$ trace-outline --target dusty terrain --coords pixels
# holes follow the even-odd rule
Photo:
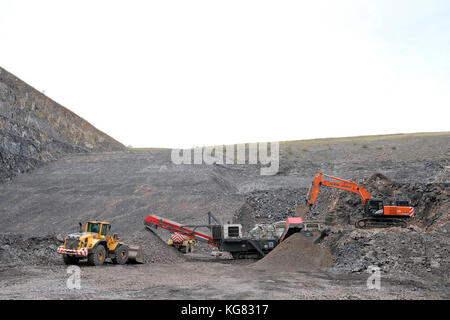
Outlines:
[[[328,272],[286,272],[260,271],[256,272],[243,263],[231,263],[227,261],[201,261],[190,261],[179,264],[167,264],[155,263],[151,264],[118,266],[110,264],[95,268],[81,265],[81,289],[68,289],[65,284],[70,275],[66,273],[66,269],[64,265],[10,267],[4,266],[0,267],[1,282],[0,299],[204,299],[372,299],[446,299],[450,298],[443,284],[436,286],[419,279],[415,280],[387,276],[381,277],[381,290],[368,290],[366,284],[369,274],[339,274]]]
[[[449,299],[449,242],[448,231],[450,133],[291,142],[281,145],[280,172],[273,176],[261,176],[257,165],[175,165],[170,162],[170,150],[137,150],[67,155],[27,173],[18,175],[10,182],[0,185],[0,214],[2,218],[0,244],[0,297],[5,299],[24,298],[119,298],[130,299],[153,298],[209,298],[238,299],[252,298],[297,299],[302,298],[361,299]],[[407,198],[417,207],[416,218],[408,228],[356,230],[352,223],[362,213],[358,197],[338,190],[324,190],[307,218],[328,221],[328,234],[319,245],[333,254],[333,266],[323,271],[307,271],[301,270],[279,271],[276,267],[255,271],[251,261],[232,261],[226,256],[215,258],[209,254],[210,248],[201,245],[192,256],[182,256],[175,252],[168,253],[141,234],[143,218],[152,213],[183,223],[205,223],[208,210],[225,222],[234,220],[250,225],[264,221],[277,221],[294,215],[296,205],[303,203],[306,191],[314,175],[318,171],[363,183],[374,195]],[[120,235],[150,247],[146,265],[138,265],[91,267],[81,264],[82,290],[66,289],[66,267],[54,251],[63,234],[76,231],[78,222],[90,218],[109,220]],[[366,285],[368,267],[374,265],[381,268],[381,290],[369,290]],[[158,250],[173,261],[158,258],[153,254]]]
[[[277,251],[289,254],[287,257],[266,256],[263,260],[233,260],[228,256],[214,257],[199,252],[184,256],[167,245],[149,231],[140,230],[126,240],[133,240],[145,247],[146,263],[142,264],[118,266],[109,262],[99,267],[88,266],[85,261],[80,261],[80,289],[68,289],[67,282],[72,283],[71,274],[55,251],[58,241],[56,237],[17,237],[10,238],[2,237],[2,250],[0,270],[0,299],[232,299],[412,299],[449,299],[448,290],[445,283],[433,282],[419,277],[413,278],[403,275],[382,274],[380,290],[368,290],[367,285],[368,273],[354,273],[340,272],[330,268],[318,269],[306,268],[301,262],[302,248],[290,247],[288,242]],[[7,242],[17,250],[11,251],[4,247]],[[304,242],[298,236],[289,242]],[[326,259],[324,266],[329,267],[330,260]],[[290,262],[290,266],[286,267],[286,262]],[[299,256],[293,255],[296,250]]]

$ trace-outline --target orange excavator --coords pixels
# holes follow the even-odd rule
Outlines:
[[[306,203],[311,207],[315,202],[321,186],[325,186],[352,192],[359,196],[364,206],[364,218],[357,221],[354,225],[358,228],[387,227],[399,226],[403,228],[407,226],[406,220],[414,217],[414,207],[410,206],[408,201],[396,201],[394,205],[384,205],[383,199],[374,198],[362,187],[353,182],[335,177],[326,175],[321,173],[317,173],[314,178],[308,191],[306,198]]]

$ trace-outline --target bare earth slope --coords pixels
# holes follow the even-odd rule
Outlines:
[[[208,210],[222,218],[224,222],[232,220],[239,207],[249,202],[257,221],[278,220],[294,215],[295,205],[303,202],[306,191],[315,173],[319,171],[360,182],[377,171],[398,183],[431,183],[445,171],[449,153],[449,134],[420,138],[401,138],[396,140],[365,142],[369,147],[365,150],[351,142],[337,142],[330,151],[327,146],[318,145],[310,148],[308,152],[299,151],[294,157],[281,152],[281,171],[275,176],[260,176],[258,166],[248,165],[175,165],[170,162],[170,150],[132,151],[67,155],[60,160],[39,168],[26,175],[20,175],[11,183],[0,185],[0,215],[8,222],[0,225],[0,231],[39,233],[44,232],[65,232],[70,228],[76,228],[78,221],[95,217],[111,220],[119,232],[127,234],[139,230],[142,225],[142,219],[151,212],[184,223],[205,223]],[[328,211],[330,203],[325,196],[317,201],[317,210]],[[376,146],[383,143],[397,145],[397,150],[377,150]],[[355,195],[353,209],[358,210],[358,199]],[[338,194],[335,190],[324,190],[320,192]]]
[[[9,180],[19,172],[26,172],[45,162],[59,158],[62,154],[96,151],[105,151],[124,150],[124,146],[94,127],[86,121],[67,109],[52,100],[0,67],[0,183]]]

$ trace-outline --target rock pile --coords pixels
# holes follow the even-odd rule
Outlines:
[[[390,228],[386,230],[371,229],[367,230],[334,230],[323,240],[323,244],[327,246],[334,257],[334,269],[349,272],[363,272],[370,266],[377,266],[384,272],[397,274],[401,273],[419,276],[425,276],[432,274],[448,277],[450,276],[450,254],[448,233],[434,232],[422,232],[417,228]]]
[[[163,241],[152,231],[146,228],[144,228],[134,233],[124,240],[125,243],[131,245],[137,245],[141,246],[143,250],[145,263],[166,263],[164,264],[180,263],[184,261],[182,254],[174,248],[168,245]]]
[[[268,221],[279,221],[295,215],[295,207],[299,204],[303,204],[306,193],[306,188],[294,189],[281,188],[283,189],[257,191],[250,193],[246,196],[246,203],[241,210],[248,212],[252,212],[255,220],[258,222]],[[238,210],[238,215],[242,215],[241,214]],[[250,209],[245,207],[250,207]]]
[[[302,235],[298,233],[289,237],[262,259],[252,265],[253,268],[261,270],[266,270],[279,272],[286,271],[302,271],[323,269],[330,268],[333,263],[333,257],[328,250],[318,245],[313,243]]]
[[[54,235],[41,236],[37,237],[24,235],[5,233],[7,234],[0,234],[0,265],[45,265],[62,264],[62,258],[57,253],[57,247],[62,244]]]
[[[378,266],[383,272],[397,274],[402,273],[419,276],[445,275],[448,279],[450,270],[449,262],[450,202],[450,183],[445,182],[433,183],[396,183],[380,174],[375,174],[360,183],[374,197],[383,198],[387,204],[394,204],[395,200],[409,200],[411,205],[415,207],[415,219],[409,222],[408,229],[394,228],[360,230],[354,228],[354,222],[363,216],[363,206],[359,197],[353,193],[322,187],[318,200],[308,213],[306,219],[333,222],[329,227],[329,234],[319,243],[328,249],[334,257],[333,269],[346,272],[364,272],[370,266]],[[246,205],[234,217],[242,220],[244,216],[246,221],[278,221],[295,215],[296,204],[300,204],[307,190],[291,190],[282,189],[276,190],[255,192],[248,195]],[[270,254],[255,265],[265,265],[269,268],[281,264],[288,266],[294,263],[292,268],[296,269],[295,263],[288,258],[286,262],[282,256],[284,244],[281,244]]]

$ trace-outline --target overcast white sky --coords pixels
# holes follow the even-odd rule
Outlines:
[[[0,0],[0,65],[20,78],[126,145],[137,147],[187,147],[207,145],[408,132],[449,131],[450,80],[450,1],[411,0],[269,1],[228,0],[224,1],[40,1]]]

